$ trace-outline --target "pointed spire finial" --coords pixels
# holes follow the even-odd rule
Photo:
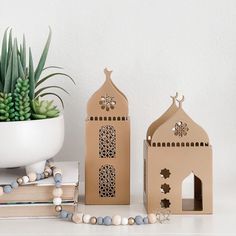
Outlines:
[[[177,91],[175,96],[169,96],[172,98],[173,102],[173,105],[177,99],[178,95],[178,93]]]
[[[180,109],[181,107],[182,109],[182,104],[184,101],[184,95],[182,95],[182,99],[181,100],[175,99],[178,101]]]
[[[111,76],[112,70],[110,71],[106,68],[105,67],[104,72],[106,76],[106,79],[111,79]]]

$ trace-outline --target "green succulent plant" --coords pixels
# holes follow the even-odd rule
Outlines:
[[[46,118],[41,113],[36,113],[40,111],[37,106],[45,106],[45,102],[39,102],[40,98],[50,95],[58,98],[61,102],[63,107],[64,107],[63,101],[59,95],[54,92],[51,92],[50,89],[58,89],[68,93],[65,89],[59,86],[52,85],[43,87],[43,85],[47,80],[56,76],[62,76],[70,79],[75,84],[74,79],[67,74],[60,72],[55,72],[47,74],[43,77],[41,76],[49,69],[55,69],[59,70],[63,68],[55,66],[44,67],[47,57],[51,39],[51,30],[49,27],[49,34],[39,61],[36,67],[34,67],[33,59],[30,46],[27,50],[25,37],[23,35],[23,41],[19,44],[15,37],[13,41],[12,30],[6,29],[4,33],[0,58],[0,121],[8,121],[36,119]],[[48,115],[47,118],[56,117]],[[26,54],[28,54],[28,61],[26,55]],[[57,116],[61,113],[57,112]],[[37,107],[37,109],[33,108]]]
[[[37,98],[32,101],[32,116],[36,119],[43,119],[57,117],[60,113],[59,108],[58,110],[57,106],[53,105],[53,100],[49,101],[45,100],[41,100],[41,101]]]

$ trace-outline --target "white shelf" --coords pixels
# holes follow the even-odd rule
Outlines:
[[[36,236],[55,235],[104,235],[178,235],[236,235],[236,210],[235,195],[232,194],[226,198],[218,195],[214,202],[214,215],[194,216],[170,216],[170,223],[161,224],[147,225],[137,226],[139,225],[129,226],[101,226],[97,225],[75,224],[57,219],[32,219],[0,220],[0,235],[8,236],[9,235],[32,235]],[[97,216],[113,215],[115,213],[125,216],[134,216],[138,214],[145,214],[145,210],[142,203],[141,197],[132,197],[133,200],[131,206],[86,206],[83,204],[79,204],[79,210]]]

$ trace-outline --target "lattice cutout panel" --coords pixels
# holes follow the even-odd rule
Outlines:
[[[116,154],[116,131],[114,127],[110,125],[105,125],[107,126],[102,126],[99,130],[99,157],[102,158],[114,158]]]
[[[115,169],[112,165],[106,164],[108,165],[102,165],[99,169],[99,196],[102,197],[115,197],[116,191],[116,173]]]

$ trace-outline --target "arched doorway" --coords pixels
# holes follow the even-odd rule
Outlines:
[[[201,179],[196,176],[192,171],[183,181],[182,184],[182,210],[185,211],[199,211],[203,210],[202,195],[202,183]]]

